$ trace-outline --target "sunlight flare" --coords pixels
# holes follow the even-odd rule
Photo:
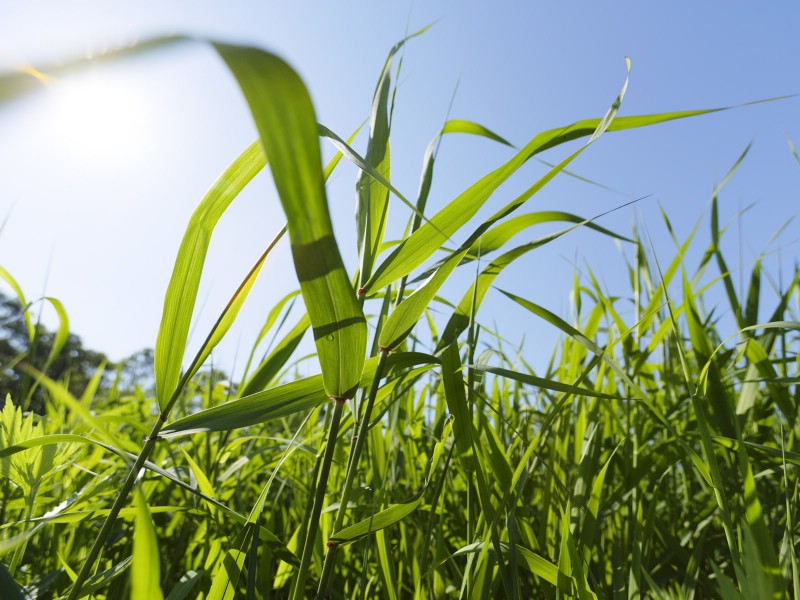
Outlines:
[[[146,98],[141,89],[122,78],[92,73],[87,75],[65,78],[54,83],[52,87],[52,130],[58,144],[62,144],[77,158],[89,158],[96,160],[128,158],[142,152],[148,137],[150,118]]]

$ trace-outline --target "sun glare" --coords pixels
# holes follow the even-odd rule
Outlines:
[[[148,130],[148,114],[145,99],[140,89],[123,79],[115,78],[104,73],[65,78],[52,84],[53,118],[52,128],[58,143],[64,146],[73,156],[97,161],[109,158],[118,159],[135,155],[143,150]]]

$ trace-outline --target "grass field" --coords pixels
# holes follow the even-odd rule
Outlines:
[[[366,147],[358,148],[318,124],[305,86],[285,61],[260,49],[212,44],[237,80],[253,114],[260,138],[235,159],[200,202],[186,229],[168,288],[154,358],[154,390],[124,389],[101,369],[78,397],[47,373],[67,331],[59,331],[52,355],[37,363],[27,351],[3,369],[20,369],[36,381],[46,400],[38,412],[28,411],[32,397],[7,397],[0,418],[0,597],[5,598],[345,598],[800,598],[797,544],[800,271],[778,283],[755,262],[745,294],[738,293],[721,242],[728,228],[718,219],[717,188],[707,217],[667,256],[654,256],[645,231],[612,232],[577,214],[533,210],[527,202],[603,134],[704,115],[707,111],[616,117],[628,83],[604,116],[540,132],[433,215],[426,209],[439,137],[455,133],[482,136],[490,143],[507,142],[477,122],[449,120],[431,143],[417,197],[407,198],[391,186],[389,139],[398,54],[405,41],[394,47],[377,82]],[[204,261],[215,224],[247,183],[268,167],[288,221],[243,281],[195,357],[185,354]],[[576,273],[569,318],[493,286],[515,260],[581,227],[618,239],[625,249],[629,290],[611,297],[591,272]],[[240,382],[228,383],[206,365],[211,352],[231,327],[274,244],[289,242],[300,287],[272,308]],[[547,366],[537,368],[482,321],[479,309],[487,294],[497,295],[532,320],[543,321],[562,334]],[[337,244],[328,211],[325,182],[343,160],[358,166],[357,241]],[[582,140],[540,179],[482,223],[472,218],[500,185],[540,152]],[[28,74],[0,77],[0,100],[18,97],[36,83]],[[308,376],[299,366],[302,336],[313,336],[321,374]],[[460,297],[442,298],[438,292],[458,269],[475,273]],[[390,203],[393,218],[409,219],[403,239],[385,240]],[[321,164],[319,137],[339,150],[329,165]],[[357,273],[346,272],[341,252],[358,253]],[[24,307],[30,306],[10,273],[0,271]],[[37,342],[32,310],[25,311],[32,346]]]

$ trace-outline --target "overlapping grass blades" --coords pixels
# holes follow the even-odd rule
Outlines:
[[[468,133],[509,144],[484,126],[448,119],[427,150],[415,206],[390,183],[391,63],[404,41],[392,50],[378,80],[364,159],[337,135],[316,123],[306,89],[284,61],[261,50],[217,44],[250,104],[260,137],[214,185],[191,219],[168,290],[156,354],[157,394],[103,389],[100,371],[81,398],[72,397],[61,383],[33,370],[48,398],[45,414],[34,419],[10,401],[0,416],[0,555],[0,590],[11,598],[23,592],[54,596],[264,598],[317,596],[406,598],[489,597],[785,597],[800,590],[797,555],[798,317],[800,278],[796,268],[788,286],[765,287],[768,259],[757,256],[748,272],[749,291],[737,294],[723,250],[718,195],[745,160],[747,148],[713,193],[710,244],[693,270],[687,258],[701,231],[697,223],[661,269],[638,227],[629,238],[567,211],[542,211],[508,218],[602,134],[715,111],[689,111],[642,117],[615,117],[625,89],[605,116],[536,135],[508,161],[426,219],[438,141],[446,133]],[[258,258],[188,367],[184,367],[186,338],[210,236],[218,219],[242,187],[268,163],[283,205],[307,314],[294,321],[292,290],[272,309],[255,345],[278,323],[293,323],[237,389],[227,389],[203,363],[235,319],[267,256]],[[526,351],[510,351],[502,333],[485,327],[485,298],[515,260],[582,225],[625,242],[630,289],[611,295],[590,270],[575,274],[573,315],[568,319],[514,292],[495,295],[505,308],[542,321],[564,334],[547,366],[531,368]],[[362,172],[357,183],[359,278],[346,274],[328,217],[324,181],[343,156]],[[522,194],[473,228],[438,263],[432,257],[448,238],[456,238],[497,187],[530,158],[566,142],[587,137],[589,142],[559,162]],[[382,256],[390,192],[414,209],[409,233]],[[438,296],[456,268],[496,251],[455,305]],[[291,368],[306,329],[313,329],[322,373],[312,376]],[[572,225],[515,246],[508,242],[529,227],[561,221]],[[319,154],[319,136],[330,139],[341,153],[323,170]],[[25,91],[18,78],[0,78],[0,99]],[[430,306],[440,301],[451,316],[442,329]],[[91,520],[106,518],[92,550]],[[375,325],[369,357],[365,312]],[[727,302],[728,320],[706,308]],[[135,484],[136,506],[124,507]],[[352,281],[366,289],[359,299]],[[77,576],[69,566],[84,563]]]

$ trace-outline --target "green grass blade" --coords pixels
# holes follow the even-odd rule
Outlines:
[[[507,369],[482,365],[479,364],[474,366],[476,370],[497,375],[501,377],[507,378],[542,389],[546,389],[557,392],[574,394],[572,395],[591,397],[612,400],[622,400],[626,399],[617,394],[610,394],[573,385],[562,383],[556,380],[544,378],[529,374],[522,373]]]
[[[5,564],[0,563],[0,596],[5,599],[10,600],[25,600],[26,597],[22,587],[13,577]]]
[[[251,509],[242,529],[227,552],[223,561],[223,567],[217,572],[208,596],[209,600],[231,600],[236,597],[237,584],[242,575],[244,564],[248,554],[248,548],[255,547],[259,530],[258,524],[271,486],[277,476],[279,470],[287,458],[293,454],[301,445],[294,443],[302,428],[301,426],[285,450],[276,468],[272,472]],[[248,598],[253,581],[251,576],[248,581]],[[257,565],[252,562],[248,565],[248,569],[256,569]],[[195,473],[200,468],[193,465],[192,468]]]
[[[446,122],[439,135],[454,133],[458,133],[469,134],[487,138],[507,146],[514,147],[511,143],[505,139],[484,126],[472,121],[460,119],[451,119]]]
[[[133,557],[131,565],[131,600],[164,600],[160,584],[160,557],[154,524],[148,506],[147,500],[139,485],[136,485],[136,524],[133,536]]]
[[[767,401],[778,406],[785,416],[793,415],[796,409],[785,385],[782,385],[765,349],[756,339],[750,338],[745,341],[744,354],[749,363],[737,402],[736,411],[737,415],[746,414],[753,407],[759,388],[759,382],[753,381],[753,377],[756,373],[761,375],[760,383],[766,383],[767,395]]]
[[[787,142],[791,153],[800,166],[800,156],[794,143],[792,139],[787,135]]]
[[[362,287],[371,274],[374,263],[383,241],[387,221],[389,194],[389,189],[363,171],[360,171],[356,184],[357,199],[356,216],[357,247],[359,258],[359,287]],[[392,59],[403,43],[394,46],[387,58],[382,71],[374,94],[370,122],[370,135],[364,161],[386,180],[390,180],[390,126],[391,116],[389,103],[391,83],[391,73]]]
[[[422,216],[426,207],[433,179],[433,172],[437,151],[444,135],[451,133],[461,133],[475,135],[493,140],[508,146],[514,146],[503,138],[482,125],[471,121],[455,119],[446,121],[442,129],[430,142],[425,152],[416,205],[416,215],[410,231],[415,232],[419,227],[422,221]]]
[[[759,258],[756,262],[751,273],[751,277],[747,295],[744,313],[744,319],[743,326],[751,326],[758,323],[759,304],[760,296],[761,270],[761,261]]]
[[[270,389],[202,411],[193,414],[170,423],[161,433],[162,437],[166,437],[202,431],[224,431],[253,425],[299,412],[313,409],[327,398],[321,375],[316,375]],[[437,359],[432,356],[420,353],[396,353],[388,357],[388,367],[406,368],[412,365],[438,363]],[[366,361],[359,385],[366,386],[371,382],[378,364],[379,357],[374,357]]]
[[[416,210],[413,204],[385,178],[362,157],[345,141],[329,129],[320,123],[318,126],[320,136],[327,138],[337,149],[339,152],[361,170],[394,194],[399,199],[410,208],[414,211]]]
[[[197,585],[202,579],[203,574],[202,571],[190,570],[182,576],[178,582],[172,589],[166,599],[167,600],[183,600],[189,596]]]
[[[327,396],[349,398],[355,393],[360,379],[366,352],[366,321],[345,269],[334,237],[327,204],[314,109],[305,86],[292,68],[277,56],[252,48],[215,44],[216,48],[235,76],[251,109],[287,219],[295,266],[306,306],[310,316]]]
[[[362,539],[374,532],[381,530],[402,520],[416,510],[422,502],[423,498],[421,495],[410,502],[392,505],[370,517],[339,531],[330,538],[329,542],[339,545],[345,545]]]
[[[736,320],[737,324],[740,328],[744,326],[740,302],[736,293],[729,269],[720,249],[719,242],[721,233],[725,230],[720,229],[718,218],[718,211],[717,198],[712,199],[711,226],[711,231],[712,245],[711,250],[716,259],[727,295],[730,306]]]
[[[285,226],[276,236],[249,272],[227,304],[187,370],[184,374],[182,380],[187,381],[193,376],[206,360],[212,351],[220,342],[233,324],[252,288],[270,252],[282,237],[286,230]]]
[[[638,334],[640,337],[649,329],[655,317],[658,313],[658,309],[662,306],[665,300],[665,294],[664,290],[668,288],[679,268],[683,263],[684,257],[699,227],[701,221],[698,218],[690,233],[679,247],[675,256],[666,270],[662,273],[659,271],[663,285],[659,285],[652,289],[648,303],[642,311],[642,317],[637,328]],[[663,330],[665,334],[669,331],[671,326],[666,320],[663,324]],[[643,257],[642,261],[643,265],[642,269],[649,276],[646,261]],[[640,247],[643,256],[644,252],[643,247]]]
[[[239,389],[251,378],[250,370],[257,351],[261,343],[266,335],[272,328],[278,320],[279,316],[283,315],[278,325],[278,330],[282,327],[293,307],[295,298],[300,294],[300,290],[295,290],[282,297],[276,304],[271,307],[265,322],[252,345],[244,371]]]
[[[301,291],[297,290],[288,294],[273,307],[253,346],[244,371],[243,383],[238,392],[240,396],[248,395],[263,390],[276,375],[286,362],[299,344],[310,324],[307,313],[297,325],[262,362],[255,373],[248,378],[249,370],[255,352],[260,342],[275,322],[286,303],[295,298]],[[342,151],[338,151],[325,167],[323,176],[326,183],[343,156]],[[362,127],[360,125],[351,135],[347,142],[352,142]],[[320,134],[324,136],[326,132],[331,135],[336,135],[319,124]],[[285,320],[288,315],[288,310],[282,319]]]
[[[712,195],[711,236],[712,241],[710,251],[716,259],[723,281],[730,305],[739,328],[746,326],[739,301],[727,265],[720,248],[719,243],[720,238],[725,229],[720,227],[718,213],[718,195],[739,168],[752,146],[752,142],[747,145],[719,184],[716,185]]]
[[[752,142],[750,141],[744,149],[720,182],[715,187],[711,197],[716,198],[741,165],[752,146]]]
[[[442,378],[447,406],[450,413],[454,419],[454,439],[460,455],[466,457],[472,453],[474,435],[474,431],[472,419],[467,401],[462,372],[462,367],[457,345],[452,343],[441,353],[442,363]]]
[[[131,566],[132,560],[132,556],[128,556],[127,558],[96,574],[87,580],[86,584],[83,589],[85,594],[91,594],[106,587],[123,573],[127,571]],[[71,578],[75,576],[74,572],[69,574]]]
[[[35,330],[30,312],[28,310],[28,303],[21,288],[16,280],[4,267],[0,266],[0,276],[12,289],[23,310],[23,318],[24,320],[29,342],[32,343],[35,337]]]
[[[555,586],[563,593],[571,595],[576,584],[573,578],[558,569],[555,564],[526,548],[516,545],[516,553],[522,558],[522,564],[535,575]]]
[[[69,319],[65,308],[62,302],[55,298],[49,297],[43,298],[50,303],[56,311],[59,322],[58,328],[56,332],[50,352],[48,355],[45,365],[42,370],[46,372],[48,368],[58,356],[69,338]]]
[[[192,317],[204,263],[213,230],[222,215],[238,194],[267,163],[260,143],[254,142],[232,163],[214,184],[193,213],[180,246],[165,297],[162,317],[155,348],[155,363],[156,393],[159,405],[163,408],[175,392],[178,384]]]
[[[237,585],[248,553],[244,548],[249,547],[255,532],[254,524],[247,522],[237,537],[233,540],[231,549],[226,552],[222,564],[214,578],[206,599],[211,600],[232,600],[236,599]]]
[[[262,390],[271,383],[292,355],[302,340],[310,325],[310,319],[306,313],[298,322],[281,340],[257,368],[241,389],[240,396],[247,396]]]
[[[183,417],[167,425],[160,435],[166,438],[177,435],[207,431],[225,431],[249,426],[286,416],[298,412],[310,410],[326,400],[327,396],[324,389],[321,374],[257,393]]]
[[[480,256],[485,256],[489,253],[501,248],[507,241],[528,227],[538,224],[553,222],[569,222],[595,231],[622,241],[632,242],[632,240],[593,223],[592,220],[598,218],[602,215],[588,219],[570,213],[559,211],[539,211],[518,216],[503,222],[494,227],[481,236],[480,241],[473,244],[469,252],[470,257],[476,256],[480,250]],[[569,227],[565,232],[574,229]]]
[[[697,387],[705,394],[707,390],[707,382],[709,370],[712,364],[712,360],[719,352],[725,348],[725,344],[732,339],[739,336],[744,333],[754,332],[761,329],[766,330],[776,329],[800,331],[800,321],[775,321],[773,322],[762,323],[742,328],[736,333],[729,336],[719,344],[709,356],[697,379]]]
[[[76,443],[90,443],[97,444],[99,443],[85,437],[74,434],[49,434],[35,437],[10,445],[0,448],[0,459],[7,458],[17,453],[33,448],[53,444]]]
[[[463,250],[453,254],[432,274],[430,278],[409,296],[401,302],[389,316],[383,326],[378,343],[382,349],[394,350],[402,343],[411,331],[433,298],[464,256],[467,250]]]

